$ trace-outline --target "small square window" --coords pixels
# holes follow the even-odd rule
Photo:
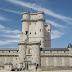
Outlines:
[[[30,33],[31,35],[31,32]]]
[[[35,33],[36,35],[36,32]]]
[[[16,59],[17,61],[17,58]]]
[[[65,54],[65,51],[64,52]]]
[[[31,23],[30,24],[31,26]]]
[[[41,28],[40,31],[41,33]]]
[[[26,36],[28,33],[28,31],[26,31]]]
[[[42,52],[45,53],[45,51]]]
[[[49,52],[52,53],[52,51]]]

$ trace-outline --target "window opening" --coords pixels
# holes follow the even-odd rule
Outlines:
[[[26,31],[26,36],[28,33],[28,31]]]
[[[31,35],[31,32],[30,33]]]
[[[28,51],[28,54],[30,54],[30,48]]]
[[[41,28],[40,31],[41,33]]]
[[[36,32],[35,33],[36,35]]]

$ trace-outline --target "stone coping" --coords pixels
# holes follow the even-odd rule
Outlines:
[[[17,45],[37,45],[35,44],[40,45],[40,42],[26,42],[22,41]]]
[[[26,14],[35,15],[40,14],[44,14],[44,12],[42,11],[35,13],[29,13],[29,11],[24,12],[22,13],[23,15]]]
[[[43,21],[45,22],[45,19],[38,19],[34,20],[26,19],[21,19],[21,22],[25,21],[32,22]]]

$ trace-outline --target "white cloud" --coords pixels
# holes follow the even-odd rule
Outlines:
[[[8,21],[10,20],[2,16],[0,16],[0,21]]]
[[[4,27],[6,26],[0,25],[0,32],[6,33],[10,33],[17,34],[22,32],[19,30],[12,30],[8,28]]]
[[[0,45],[2,45],[14,43],[17,43],[21,40],[16,40],[18,39],[14,40],[4,40],[0,41]]]
[[[62,20],[63,21],[71,24],[72,22],[72,18],[61,15],[54,12],[50,10],[37,5],[34,3],[28,3],[23,1],[17,0],[5,0],[14,4],[15,4],[25,7],[29,8],[33,8],[35,10],[40,11],[44,11],[45,13],[46,14],[56,18]]]
[[[52,30],[51,33],[51,39],[54,39],[62,37],[62,36],[65,34],[57,30]]]
[[[0,24],[0,29],[2,29],[6,27]]]
[[[13,34],[22,33],[18,30],[15,30],[5,29],[3,30],[0,31],[0,32],[9,33],[15,33]]]
[[[1,36],[3,37],[14,38],[20,39],[20,34],[15,34],[17,35],[11,34],[12,35],[2,34],[4,35],[0,35]]]
[[[49,23],[54,26],[60,28],[68,28],[68,27],[61,25],[55,22],[50,20],[46,20],[46,23]]]
[[[2,32],[2,34],[0,34],[0,37],[3,37],[3,40],[0,40],[0,45],[5,45],[5,44],[13,44],[13,43],[18,43],[20,41],[20,34],[21,32],[19,30],[12,30],[10,28],[6,28],[5,26],[2,25],[0,25],[0,32]],[[6,38],[8,39],[6,40]],[[9,38],[11,38],[9,39]],[[10,40],[10,39],[12,39]],[[4,39],[5,39],[5,40]]]
[[[18,11],[12,10],[1,8],[0,9],[1,10],[9,12],[18,14],[22,14],[23,13]]]

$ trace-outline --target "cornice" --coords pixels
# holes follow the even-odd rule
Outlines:
[[[21,22],[28,21],[28,22],[32,22],[43,21],[45,22],[45,19],[39,19],[35,20],[25,19],[21,19]]]

